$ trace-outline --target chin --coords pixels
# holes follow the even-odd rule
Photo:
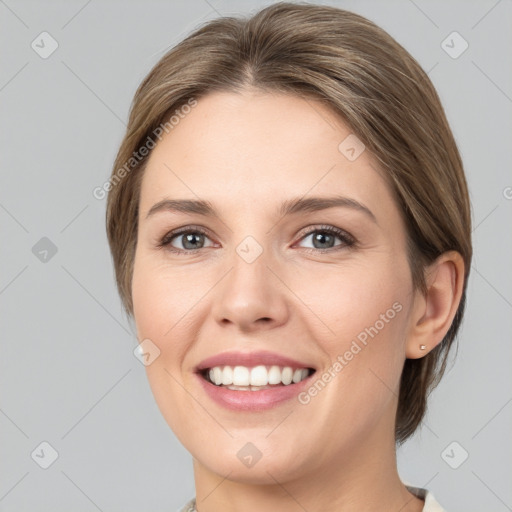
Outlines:
[[[312,464],[304,457],[304,451],[299,452],[294,446],[273,446],[265,438],[269,433],[262,433],[259,441],[253,436],[254,443],[249,442],[246,436],[242,439],[229,439],[222,445],[216,444],[214,449],[209,448],[205,450],[204,446],[199,446],[195,449],[186,447],[194,457],[196,463],[200,464],[209,471],[229,480],[245,484],[260,485],[283,483],[300,477],[312,469]]]

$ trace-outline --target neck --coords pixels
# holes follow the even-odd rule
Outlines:
[[[313,461],[308,470],[299,472],[297,478],[275,477],[275,466],[258,468],[263,475],[267,474],[266,483],[251,484],[244,481],[237,481],[233,475],[225,477],[215,473],[194,458],[194,474],[196,490],[196,508],[198,512],[233,512],[241,510],[245,512],[259,512],[263,510],[278,510],[282,512],[297,512],[303,510],[321,510],[325,512],[346,512],[356,510],[360,512],[373,512],[377,510],[399,510],[403,512],[422,512],[424,502],[407,491],[400,479],[397,471],[394,435],[394,422],[391,421],[384,440],[382,425],[378,425],[370,434],[360,435],[356,442],[336,454],[330,453],[329,458]],[[250,471],[257,470],[255,465]]]

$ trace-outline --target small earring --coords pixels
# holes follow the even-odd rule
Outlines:
[[[420,350],[424,350],[426,349],[426,345],[422,344],[419,346]]]

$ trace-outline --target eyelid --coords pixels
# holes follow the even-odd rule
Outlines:
[[[338,237],[343,243],[333,247],[324,249],[311,248],[303,247],[307,251],[317,253],[322,253],[339,250],[344,248],[346,249],[356,245],[357,241],[355,237],[345,230],[332,225],[322,224],[324,225],[311,225],[304,228],[298,233],[299,239],[294,245],[316,232],[326,232]],[[207,229],[198,225],[187,225],[168,232],[158,242],[157,246],[179,254],[192,253],[205,249],[205,247],[194,249],[184,250],[171,246],[171,241],[183,234],[190,233],[198,233],[202,234],[213,241]]]
[[[157,244],[158,247],[166,249],[172,252],[185,253],[193,253],[203,248],[188,250],[184,250],[175,248],[170,245],[172,240],[176,238],[180,235],[185,234],[190,232],[195,233],[197,232],[202,234],[209,238],[211,238],[207,229],[201,226],[195,225],[187,225],[168,232],[161,238]]]
[[[316,232],[326,232],[338,237],[343,243],[337,246],[325,249],[307,248],[302,248],[310,251],[319,252],[327,252],[335,250],[338,248],[349,248],[356,245],[357,241],[355,237],[345,230],[332,225],[322,224],[324,225],[312,225],[305,228],[301,233],[298,242],[302,241],[305,238]]]
[[[314,224],[308,226],[304,228],[299,232],[298,237],[300,234],[301,240],[305,236],[318,231],[325,231],[339,234],[351,239],[356,240],[350,233],[343,229],[329,224]]]

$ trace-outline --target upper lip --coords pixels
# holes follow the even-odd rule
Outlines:
[[[292,367],[293,369],[302,368],[314,368],[309,364],[275,353],[268,351],[242,352],[234,351],[229,351],[209,357],[200,362],[196,367],[196,371],[200,372],[204,370],[218,366],[241,366],[252,367],[260,365],[274,365],[282,367]]]

